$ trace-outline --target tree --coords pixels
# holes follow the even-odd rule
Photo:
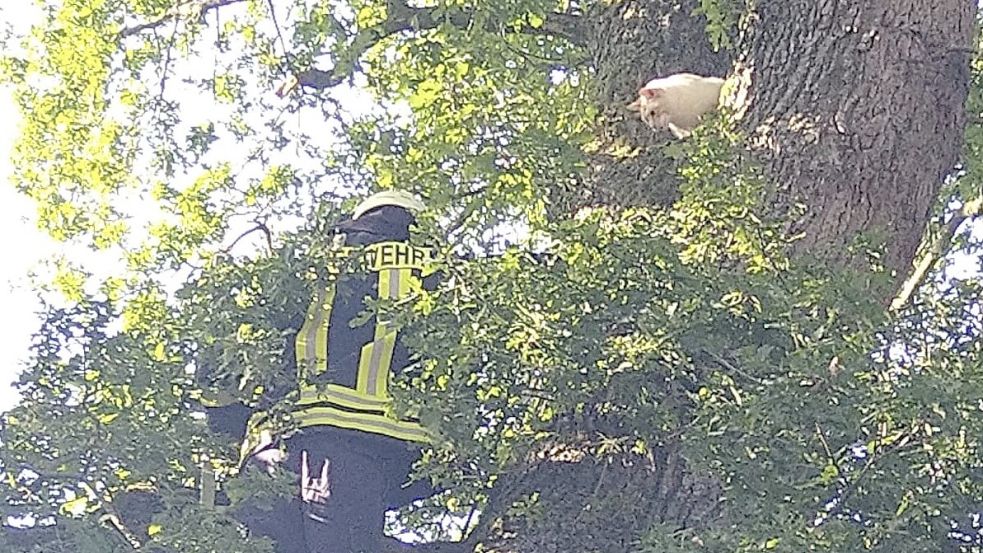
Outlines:
[[[447,253],[445,285],[409,306],[391,306],[422,365],[400,379],[400,402],[417,408],[438,439],[420,468],[449,492],[403,517],[401,524],[426,535],[441,534],[440,517],[480,518],[467,543],[495,551],[977,551],[981,416],[978,282],[944,279],[954,254],[976,252],[961,223],[978,216],[979,72],[976,56],[976,9],[971,2],[659,0],[599,2],[204,1],[47,1],[32,33],[9,39],[4,75],[15,84],[25,121],[15,153],[15,185],[37,201],[40,222],[53,236],[120,256],[127,268],[104,277],[75,259],[61,260],[53,283],[69,301],[51,307],[22,380],[23,403],[4,417],[2,459],[8,515],[33,517],[35,527],[3,535],[11,551],[124,551],[137,542],[165,551],[264,551],[262,540],[242,539],[223,511],[199,507],[194,489],[203,465],[217,471],[233,504],[245,496],[285,493],[281,482],[235,478],[235,444],[209,433],[196,414],[201,369],[266,391],[290,379],[283,342],[324,272],[325,230],[356,190],[405,187],[429,199],[422,227]],[[624,108],[647,78],[682,71],[730,76],[724,109],[687,141],[672,141],[635,121]],[[528,229],[529,240],[508,238],[516,227]]]

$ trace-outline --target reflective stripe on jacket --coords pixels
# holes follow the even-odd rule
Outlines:
[[[284,399],[290,418],[290,428],[333,426],[389,436],[400,440],[425,443],[429,440],[426,432],[415,419],[397,417],[393,412],[393,401],[389,391],[389,381],[392,371],[403,369],[410,363],[409,354],[397,338],[397,332],[390,321],[382,320],[367,310],[367,299],[396,301],[410,294],[433,269],[432,251],[403,242],[386,241],[369,244],[355,251],[362,252],[353,262],[355,270],[343,272],[316,294],[308,309],[305,321],[294,341],[299,389]],[[266,446],[272,437],[281,434],[265,412],[257,412],[250,420],[242,452],[246,456]]]

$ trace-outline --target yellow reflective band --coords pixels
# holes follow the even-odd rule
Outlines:
[[[431,440],[425,429],[416,422],[400,421],[385,416],[368,413],[352,413],[329,407],[309,407],[294,413],[293,420],[298,423],[298,428],[307,428],[315,426],[331,426],[383,435],[406,441],[427,443]]]
[[[368,391],[379,397],[388,397],[388,383],[397,334],[394,330],[385,334],[378,342],[375,350],[378,354],[379,362],[374,366],[373,377],[368,380]]]
[[[382,397],[387,396],[389,372],[396,338],[396,331],[391,331],[385,321],[377,321],[373,341],[362,347],[359,362],[359,367],[356,390],[362,393]],[[402,286],[401,269],[386,269],[379,272],[378,287],[378,299],[397,299]]]
[[[372,374],[367,384],[369,393],[381,397],[386,397],[388,393],[388,382],[396,340],[396,330],[390,330],[390,325],[386,324],[377,327],[377,339],[380,344],[377,348],[379,354],[373,353],[374,358],[378,355],[378,363],[374,363]],[[405,286],[405,276],[410,274],[410,269],[388,269],[390,277],[388,284],[387,299],[395,300],[403,296],[402,292]],[[380,336],[378,334],[383,331],[385,332]]]
[[[286,427],[277,428],[267,412],[257,412],[249,419],[245,436],[240,446],[240,469],[252,455],[274,444],[277,438],[288,438],[295,430],[320,426],[336,427],[382,435],[405,441],[424,443],[430,443],[430,437],[425,428],[415,421],[398,420],[393,417],[378,413],[366,412],[350,412],[328,406],[299,406],[290,416],[291,423]]]
[[[310,303],[302,326],[295,339],[295,357],[297,364],[297,369],[298,377],[302,378],[306,371],[304,367],[308,358],[307,351],[308,343],[314,338],[311,334],[311,329],[317,325],[312,323],[316,319],[317,315],[320,291],[315,296],[314,300]]]
[[[336,287],[333,283],[325,289],[325,294],[321,306],[321,320],[316,334],[315,347],[314,349],[317,361],[315,369],[316,374],[320,374],[327,371],[329,327],[331,314],[335,297]]]
[[[319,389],[315,386],[306,386],[301,389],[300,397],[294,404],[300,406],[329,402],[347,408],[371,411],[383,412],[387,411],[392,403],[392,399],[388,397],[380,397],[364,394],[354,389],[333,384],[329,384],[325,389]]]
[[[399,283],[396,298],[403,298],[409,295],[411,291],[414,277],[411,269],[405,268],[399,270]]]
[[[327,368],[328,346],[328,329],[336,288],[333,283],[323,289],[319,290],[309,307],[305,321],[295,340],[295,352],[297,363],[298,376],[302,381],[311,376],[325,372]]]

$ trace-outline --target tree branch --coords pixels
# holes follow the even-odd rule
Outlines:
[[[402,2],[392,1],[388,4],[387,19],[381,24],[361,30],[356,34],[351,46],[334,68],[328,71],[311,68],[296,74],[297,84],[319,90],[335,87],[351,75],[362,55],[381,40],[398,33],[407,31],[418,32],[434,29],[445,22],[462,29],[471,26],[473,21],[472,14],[466,11],[459,11],[437,18],[435,9],[411,7]],[[520,32],[530,34],[559,36],[576,45],[584,45],[585,36],[579,16],[567,14],[555,13],[548,15],[542,26],[525,25]],[[281,91],[281,95],[288,93],[296,84],[290,83]],[[489,30],[499,30],[489,23]]]
[[[276,94],[283,97],[298,85],[320,90],[331,88],[341,83],[353,73],[360,58],[373,46],[385,38],[404,31],[418,32],[433,29],[445,22],[459,28],[468,28],[473,22],[472,14],[467,11],[459,11],[437,18],[435,9],[412,7],[403,2],[390,0],[387,7],[388,18],[381,24],[361,30],[356,35],[344,57],[329,71],[312,68],[298,73],[281,85]],[[176,21],[184,17],[198,18],[211,11],[221,7],[239,3],[245,0],[189,0],[175,6],[159,17],[142,23],[124,28],[118,36],[124,38],[154,29],[172,20]],[[585,45],[585,36],[580,16],[566,13],[552,13],[547,16],[541,25],[535,27],[529,23],[521,28],[521,32],[528,34],[558,36],[576,45]],[[273,20],[287,59],[291,58],[274,15]],[[486,25],[491,32],[499,30],[490,22]],[[269,7],[273,16],[273,2],[269,0]]]
[[[935,266],[938,261],[945,256],[960,226],[967,220],[973,220],[983,212],[983,196],[966,202],[961,210],[953,215],[946,225],[940,229],[940,233],[929,247],[927,252],[920,259],[911,275],[905,282],[900,291],[891,304],[891,310],[897,311],[906,306],[917,290],[924,282],[931,268]]]
[[[435,8],[414,8],[402,3],[390,2],[389,7],[390,19],[408,24],[406,28],[401,30],[415,30],[420,31],[434,28],[446,21],[459,28],[467,28],[473,23],[473,17],[471,13],[464,10],[451,13],[442,19],[435,18]],[[527,24],[521,28],[521,32],[528,34],[558,36],[567,40],[573,44],[583,46],[586,42],[586,34],[582,28],[581,17],[577,15],[562,13],[549,13],[541,25],[537,27]],[[491,31],[499,30],[492,21],[486,25],[486,30]]]
[[[273,244],[272,233],[264,221],[256,220],[253,227],[243,232],[227,247],[221,250],[222,253],[229,254],[234,247],[244,238],[255,232],[260,231],[264,234],[270,253],[274,251]]]
[[[153,29],[171,20],[192,15],[199,17],[214,9],[244,1],[245,0],[188,0],[188,1],[178,4],[159,17],[137,25],[126,27],[120,32],[119,37],[124,38],[138,34],[144,31]]]

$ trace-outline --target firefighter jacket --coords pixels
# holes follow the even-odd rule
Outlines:
[[[397,301],[419,288],[432,286],[433,253],[430,249],[409,243],[409,227],[413,217],[404,208],[385,206],[337,227],[345,236],[345,246],[335,277],[316,293],[310,304],[303,323],[292,344],[297,368],[297,390],[285,398],[289,428],[334,427],[355,430],[394,438],[404,441],[424,443],[428,441],[427,433],[414,418],[395,415],[389,389],[390,375],[411,365],[410,355],[390,321],[380,319],[370,307],[377,301]],[[282,433],[274,416],[260,411],[250,418],[242,453],[244,457],[264,447]]]

